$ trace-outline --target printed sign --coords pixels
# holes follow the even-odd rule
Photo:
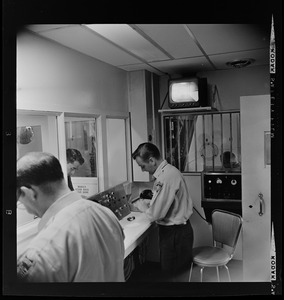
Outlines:
[[[77,192],[86,198],[98,193],[98,179],[94,177],[72,177],[72,183],[75,191]]]

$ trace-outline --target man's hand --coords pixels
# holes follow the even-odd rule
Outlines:
[[[134,212],[140,212],[140,210],[138,209],[139,208],[134,205],[137,203],[131,204],[133,203],[129,203],[130,210]]]
[[[147,199],[139,199],[139,200],[135,202],[135,206],[140,210],[138,211],[144,212],[148,209],[150,204],[151,200]]]

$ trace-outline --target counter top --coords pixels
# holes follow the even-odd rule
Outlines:
[[[138,212],[131,212],[131,213],[119,221],[123,228],[123,229],[125,236],[124,245],[125,243],[125,256],[123,257],[127,257],[142,241],[146,236],[148,234],[148,230],[152,227],[152,223],[149,220],[144,213]],[[131,220],[133,216],[134,218],[135,219]]]
[[[124,259],[143,241],[143,239],[147,236],[148,232],[153,225],[149,220],[144,213],[138,212],[132,212],[119,221],[123,228],[124,233],[125,237],[124,241],[125,249],[125,254]],[[32,237],[37,234],[37,226],[40,219],[39,218],[32,222],[18,229],[18,244],[17,249],[18,255],[23,251],[30,241]],[[131,221],[129,221],[126,219],[134,217],[136,218]]]

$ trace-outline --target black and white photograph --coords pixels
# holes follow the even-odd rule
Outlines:
[[[2,225],[2,296],[89,297],[212,297],[221,296],[282,295],[282,1],[253,1],[200,3],[168,2],[152,10],[147,3],[133,3],[129,10],[122,4],[111,7],[111,3],[103,3],[98,7],[90,5],[92,1],[72,2],[2,0],[2,63],[3,67],[2,102],[2,171]]]

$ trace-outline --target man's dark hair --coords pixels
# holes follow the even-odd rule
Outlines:
[[[68,163],[72,163],[76,161],[78,161],[80,164],[81,166],[84,162],[84,159],[81,154],[77,149],[70,148],[66,150],[67,162]]]
[[[61,165],[59,161],[56,157],[49,153],[43,152],[30,152],[18,159],[17,168],[17,188],[20,188],[22,186],[30,187],[32,185],[38,186],[47,185],[50,183],[60,181],[64,179],[64,176],[62,170]]]
[[[162,158],[161,157],[159,149],[154,144],[147,142],[140,144],[136,150],[132,153],[132,158],[134,159],[138,156],[144,161],[146,161],[151,157],[158,159]]]

